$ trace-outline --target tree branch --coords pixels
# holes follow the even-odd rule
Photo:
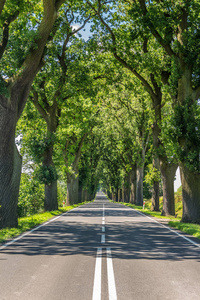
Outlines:
[[[112,51],[115,58],[125,67],[129,70],[140,80],[143,85],[148,91],[151,97],[154,99],[156,95],[154,93],[152,88],[149,84],[144,78],[143,76],[142,76],[132,67],[123,59],[117,54],[116,38],[114,33],[110,26],[107,24],[101,15],[100,9],[101,7],[101,1],[99,0],[98,1],[99,6],[97,11],[88,0],[86,0],[86,1],[90,7],[94,10],[95,14],[98,15],[99,18],[101,22],[105,27],[107,29],[111,36],[113,46],[113,50]]]
[[[84,142],[86,138],[88,133],[85,133],[82,137],[79,143],[77,152],[75,154],[75,159],[72,165],[73,165],[73,170],[77,170],[76,169],[78,165],[79,159],[80,161],[81,150]]]
[[[0,0],[0,16],[4,7],[4,5],[6,1],[7,0]]]
[[[45,120],[47,123],[49,120],[48,115],[47,113],[39,103],[38,98],[38,93],[35,91],[33,91],[33,97],[31,97],[31,99],[34,105],[38,111]]]
[[[151,31],[153,35],[157,40],[160,44],[165,50],[169,56],[177,56],[175,52],[174,52],[170,46],[170,44],[166,44],[166,42],[161,36],[155,28],[153,24],[149,18],[148,19],[148,26]],[[146,6],[145,0],[139,0],[140,6],[143,12],[143,14],[146,18],[148,13]]]
[[[0,45],[0,59],[1,59],[3,55],[7,45],[9,36],[9,25],[13,22],[15,21],[19,14],[19,11],[16,11],[14,15],[10,16],[4,23],[3,28],[3,34],[2,41]]]
[[[37,37],[34,44],[30,50],[29,53],[24,62],[21,69],[23,71],[18,74],[18,80],[22,81],[25,83],[29,82],[33,80],[37,72],[38,67],[43,56],[43,52],[48,39],[50,34],[52,30],[57,17],[57,12],[62,3],[66,0],[60,0],[55,2],[55,0],[43,0],[43,5],[44,9],[43,14],[43,18],[37,32]]]

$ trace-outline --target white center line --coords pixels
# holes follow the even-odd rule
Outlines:
[[[98,248],[97,251],[96,261],[95,270],[94,280],[93,291],[93,296],[92,300],[101,300],[101,276],[102,260],[102,248]]]
[[[114,275],[113,266],[111,253],[111,249],[109,248],[107,248],[107,267],[108,283],[108,288],[109,296],[109,300],[117,300],[117,297],[116,288]]]
[[[102,234],[101,237],[101,243],[105,243],[105,234]]]

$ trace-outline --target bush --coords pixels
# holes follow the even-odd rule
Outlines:
[[[34,176],[23,173],[21,176],[20,189],[18,201],[18,216],[20,217],[29,216],[38,212],[42,211],[44,206],[44,188]]]

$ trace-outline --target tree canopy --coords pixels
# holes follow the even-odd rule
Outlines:
[[[17,213],[24,214],[28,206],[23,200],[30,189],[42,193],[41,184],[44,184],[43,204],[36,201],[35,206],[29,201],[34,208],[48,210],[57,209],[61,198],[68,204],[92,199],[99,187],[107,190],[108,195],[114,199],[142,205],[147,188],[152,194],[152,210],[159,210],[159,195],[162,188],[163,200],[163,215],[174,215],[174,191],[173,186],[176,169],[180,166],[183,192],[183,221],[200,223],[200,173],[199,162],[200,140],[199,129],[200,115],[199,102],[200,88],[199,75],[200,5],[198,0],[137,1],[71,0],[30,0],[6,0],[0,2],[0,31],[1,35],[0,52],[0,190],[0,227],[17,226]],[[15,146],[15,136],[21,136],[19,151]],[[22,161],[23,156],[23,173],[18,203]],[[90,30],[89,39],[84,39],[84,30]]]

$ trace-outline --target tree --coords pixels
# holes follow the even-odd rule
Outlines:
[[[159,138],[161,134],[161,109],[163,105],[163,98],[162,83],[166,78],[166,71],[168,60],[163,60],[164,52],[157,42],[156,43],[147,30],[141,24],[140,19],[140,15],[137,9],[132,11],[133,6],[135,9],[135,2],[123,1],[105,3],[102,1],[95,1],[93,2],[87,1],[90,6],[94,10],[102,25],[101,28],[104,32],[100,34],[101,38],[99,44],[112,52],[114,57],[127,69],[135,76],[139,79],[141,83],[149,94],[151,98],[155,116],[152,124],[153,142],[154,146],[153,159],[153,164],[156,169],[159,170],[159,161],[163,160],[165,164],[165,168],[170,167],[168,163],[168,158],[164,155],[164,151],[162,151],[162,156],[159,155],[160,149],[164,147]],[[152,204],[154,210],[159,210],[159,182],[155,180],[154,184]],[[164,201],[174,201],[174,194],[172,190],[169,198],[164,197]],[[165,178],[167,174],[164,170],[161,177]],[[155,50],[158,55],[155,57]],[[167,184],[167,180],[162,181]],[[172,210],[170,213],[175,214]]]
[[[83,25],[78,27],[77,29],[73,29],[73,24],[76,20],[74,14],[78,12],[79,6],[77,5],[64,11],[62,17],[62,22],[60,17],[60,27],[53,39],[53,43],[47,47],[46,58],[46,63],[37,77],[32,88],[33,90],[31,99],[33,103],[43,119],[45,120],[47,127],[47,137],[50,142],[47,143],[41,158],[43,162],[41,169],[44,179],[46,173],[48,178],[46,178],[44,182],[45,186],[45,210],[56,210],[58,205],[57,200],[57,176],[55,166],[53,160],[54,144],[56,141],[55,137],[65,103],[66,99],[72,96],[74,93],[66,91],[68,86],[70,85],[70,77],[74,77],[74,73],[70,67],[70,66],[78,58],[79,47],[83,45],[79,39],[74,37],[85,25],[89,18],[88,16],[84,16],[85,18]],[[81,13],[77,15],[80,22]],[[74,49],[72,48],[76,45]]]
[[[179,144],[178,155],[181,174],[183,201],[183,212],[182,221],[200,223],[200,179],[199,156],[199,110],[197,106],[197,102],[200,94],[199,69],[199,51],[198,51],[200,40],[199,17],[200,5],[199,1],[194,0],[174,1],[163,2],[159,1],[152,1],[147,3],[145,0],[136,1],[130,5],[130,10],[136,9],[140,14],[140,18],[143,28],[149,31],[163,49],[165,56],[169,62],[169,67],[167,71],[166,83],[169,87],[174,104],[174,118],[177,130],[176,134],[176,138]]]
[[[37,1],[32,1],[30,5],[24,1],[12,1],[7,0],[1,4],[1,30],[2,34],[1,53],[1,74],[0,109],[0,165],[0,189],[1,193],[0,198],[0,227],[12,227],[17,225],[17,203],[19,188],[21,169],[21,158],[15,145],[15,131],[17,122],[23,110],[27,100],[33,79],[43,64],[42,60],[44,49],[57,18],[59,9],[65,0],[43,0],[43,8],[42,12],[43,18],[39,18],[39,25],[33,22],[37,12],[33,8],[35,3],[38,10]],[[15,31],[15,27],[23,23],[26,27],[26,34],[29,28],[31,33],[31,38],[22,34],[23,40],[27,45],[22,49],[19,44],[19,37]],[[6,72],[5,60],[9,57],[13,60],[18,54],[18,60],[11,69]]]

